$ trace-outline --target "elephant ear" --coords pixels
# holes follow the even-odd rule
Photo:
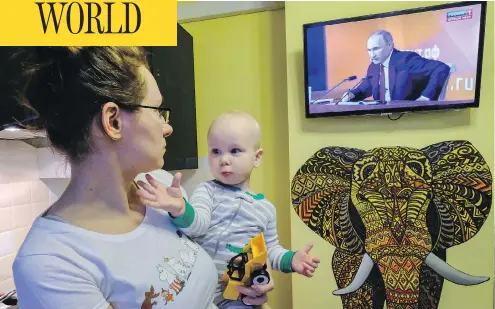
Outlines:
[[[429,160],[432,170],[432,179],[433,199],[440,217],[440,232],[435,247],[445,249],[466,242],[477,234],[486,220],[490,212],[492,200],[492,177],[489,167],[477,149],[469,141],[446,141],[426,147],[422,150]]]
[[[339,147],[328,147],[319,150],[308,159],[296,173],[292,180],[291,191],[292,202],[294,209],[303,222],[318,235],[336,247],[354,254],[364,254],[364,246],[359,231],[355,230],[351,221],[350,208],[354,209],[350,201],[350,195],[353,164],[366,152],[359,149]]]

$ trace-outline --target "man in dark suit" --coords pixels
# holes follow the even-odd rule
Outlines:
[[[367,75],[371,75],[371,78],[362,80],[361,84],[356,88],[345,93],[342,98],[342,102],[351,101],[357,101],[365,99],[371,96],[376,100],[382,100],[386,101],[395,100],[408,100],[423,101],[438,100],[439,95],[449,74],[450,67],[443,62],[424,58],[414,52],[404,51],[400,51],[394,48],[394,44],[392,36],[389,32],[382,30],[378,30],[369,37],[367,45],[368,53],[372,63],[368,67]]]

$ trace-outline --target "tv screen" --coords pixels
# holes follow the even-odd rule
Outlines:
[[[480,85],[485,24],[486,2],[461,2],[427,7],[309,24],[303,25],[304,37],[306,118],[351,115],[373,114],[479,107]]]

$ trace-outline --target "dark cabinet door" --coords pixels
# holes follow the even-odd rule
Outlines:
[[[167,151],[164,157],[164,164],[163,169],[167,170],[194,169],[198,168],[197,133],[195,95],[194,62],[193,49],[193,38],[186,30],[177,24],[177,46],[169,47],[145,47],[149,53],[150,65],[163,97],[165,106],[172,107],[170,122],[174,130],[173,134],[167,138]]]
[[[17,96],[17,91],[22,91],[22,81],[21,77],[22,71],[21,61],[25,59],[18,57],[20,56],[13,57],[18,51],[18,47],[0,47],[0,128],[5,125],[18,121],[22,121],[30,117],[34,116],[34,112],[29,109],[22,106],[18,103]]]

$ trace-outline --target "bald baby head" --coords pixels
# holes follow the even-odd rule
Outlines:
[[[260,147],[261,133],[260,127],[258,123],[250,114],[240,111],[233,111],[224,113],[214,120],[208,131],[208,158],[210,170],[215,178],[223,183],[236,186],[244,190],[248,190],[252,170],[260,165],[262,157],[263,151]]]
[[[212,138],[216,138],[237,140],[247,146],[251,145],[254,149],[258,149],[260,147],[261,139],[261,130],[259,125],[255,118],[248,113],[237,110],[226,112],[216,118],[211,125],[208,131],[208,142]]]

